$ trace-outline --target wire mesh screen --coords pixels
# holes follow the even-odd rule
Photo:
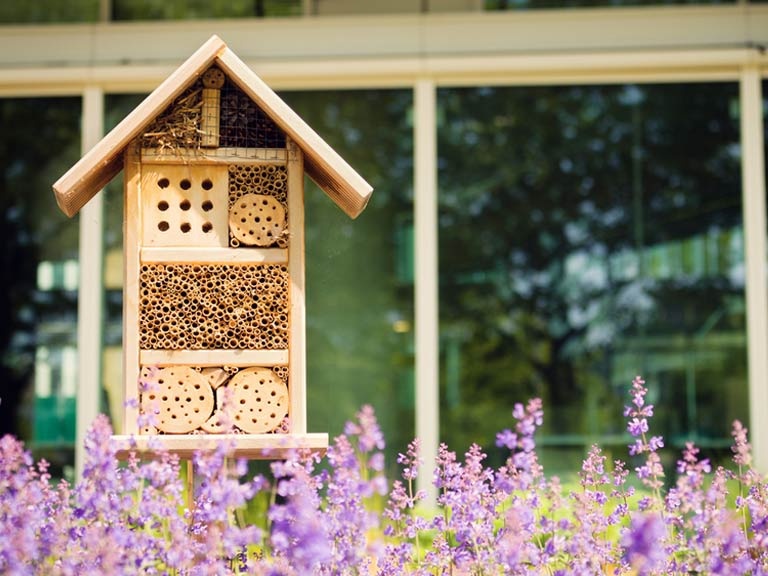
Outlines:
[[[287,146],[285,133],[233,82],[227,78],[218,94],[218,148],[222,155],[251,156],[245,149],[283,149]],[[164,111],[148,126],[141,138],[141,146],[152,154],[163,155],[204,149],[206,155],[217,155],[216,149],[203,142],[202,136],[205,132],[202,128],[204,112],[203,97],[204,85],[198,78]]]
[[[285,135],[269,117],[253,103],[254,102],[232,82],[227,80],[224,85],[221,95],[220,128],[220,147],[250,148],[285,148],[286,144]]]

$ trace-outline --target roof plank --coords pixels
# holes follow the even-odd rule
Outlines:
[[[67,216],[72,217],[105,185],[122,169],[122,153],[131,141],[136,138],[149,123],[159,114],[199,75],[207,69],[226,45],[218,36],[214,35],[207,41],[95,146],[89,151],[58,180],[53,186],[58,205]]]

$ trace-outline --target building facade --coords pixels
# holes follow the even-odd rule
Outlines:
[[[366,212],[352,224],[317,188],[307,185],[307,366],[309,427],[337,434],[362,404],[374,405],[393,454],[418,435],[429,463],[442,440],[460,453],[477,441],[495,458],[494,434],[512,424],[513,405],[535,395],[544,398],[545,422],[539,437],[546,470],[572,470],[593,441],[622,456],[626,436],[621,413],[632,377],[643,374],[657,409],[655,424],[673,449],[693,439],[715,458],[727,456],[731,420],[748,421],[759,467],[768,470],[768,423],[761,417],[768,404],[768,288],[766,281],[765,154],[768,60],[768,5],[761,3],[646,5],[588,5],[464,0],[387,2],[330,0],[184,3],[85,0],[39,8],[13,2],[0,10],[0,181],[5,287],[0,291],[3,425],[66,469],[81,456],[74,451],[94,414],[105,410],[118,420],[121,340],[122,195],[109,187],[71,220],[58,213],[50,185],[212,33],[217,34],[376,189]]]

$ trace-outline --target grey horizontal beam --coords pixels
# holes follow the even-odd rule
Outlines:
[[[0,68],[63,67],[176,66],[215,32],[244,60],[270,63],[342,59],[421,58],[467,56],[689,49],[729,49],[768,45],[768,5],[743,4],[715,6],[681,6],[445,14],[397,15],[196,21],[145,22],[71,25],[0,26]]]

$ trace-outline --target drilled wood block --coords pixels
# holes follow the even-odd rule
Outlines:
[[[229,192],[227,167],[212,165],[179,166],[165,165],[152,165],[143,167],[141,180],[142,224],[142,243],[146,246],[183,246],[224,247],[228,245],[228,200]]]
[[[188,433],[200,427],[211,417],[214,407],[214,398],[213,391],[203,375],[192,368],[184,366],[175,366],[158,370],[154,373],[149,391],[141,396],[142,412],[155,415],[155,426],[159,432],[174,434]]]

